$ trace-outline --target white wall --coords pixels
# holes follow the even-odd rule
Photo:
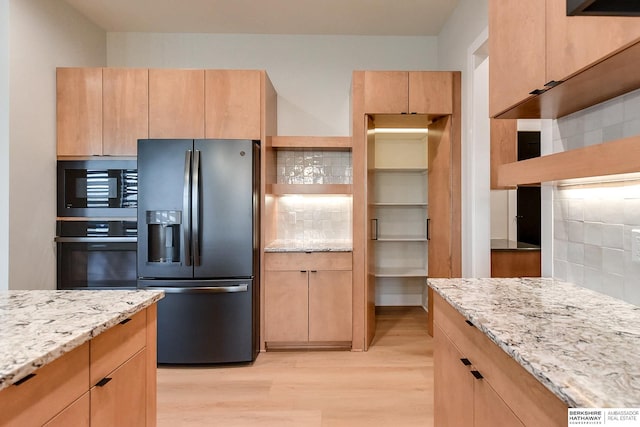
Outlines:
[[[0,272],[0,290],[8,290],[9,264],[9,183],[9,29],[9,0],[0,0],[0,237]]]
[[[474,46],[481,44],[488,25],[488,0],[460,0],[456,9],[445,25],[438,38],[438,65],[441,70],[455,70],[462,71],[462,231],[462,273],[464,277],[472,277],[475,273],[482,274],[491,266],[486,264],[490,258],[488,243],[481,246],[473,245],[474,223],[479,227],[486,222],[481,219],[490,217],[490,203],[476,203],[473,188],[473,181],[488,182],[488,167],[473,168],[473,164],[476,160],[475,155],[488,159],[488,145],[486,141],[474,151],[473,134],[479,129],[474,129],[473,118],[473,105],[471,93],[473,92]]]
[[[61,0],[9,0],[11,19],[9,26],[10,46],[10,138],[9,241],[9,289],[55,289],[55,255],[53,243],[56,213],[55,206],[56,191],[55,184],[56,140],[56,93],[55,68],[59,66],[102,66],[106,64],[106,33],[85,18]]]
[[[437,37],[308,36],[235,34],[231,35],[208,34],[108,33],[107,38],[107,62],[109,66],[119,66],[197,68],[266,69],[278,95],[278,134],[283,135],[340,135],[345,136],[350,134],[350,93],[352,70],[398,70],[437,69]]]

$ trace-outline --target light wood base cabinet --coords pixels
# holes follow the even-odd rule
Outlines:
[[[0,391],[0,426],[19,426],[44,425],[48,427],[69,426],[156,426],[156,306],[153,305],[99,335],[90,341],[37,370],[31,377]]]
[[[435,410],[435,426],[442,427],[474,426],[478,427],[495,426],[505,427],[538,426],[558,427],[567,425],[567,405],[558,398],[479,330],[465,321],[464,317],[438,295],[434,294],[435,347],[434,352]]]
[[[265,340],[267,349],[288,348],[350,348],[352,337],[352,317],[351,253],[265,253]]]

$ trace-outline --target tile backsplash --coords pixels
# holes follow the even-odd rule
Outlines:
[[[277,209],[277,231],[276,239],[281,240],[291,240],[307,242],[322,241],[333,241],[352,240],[352,198],[348,196],[283,196],[276,199]]]
[[[282,184],[352,184],[352,176],[351,151],[332,151],[310,150],[306,151],[286,150],[279,150],[277,153],[277,183]]]
[[[629,180],[616,183],[599,183],[554,188],[553,235],[553,266],[554,276],[629,302],[640,306],[640,263],[631,262],[631,230],[640,229],[640,181]],[[640,90],[638,90],[559,119],[553,122],[553,152],[560,152],[615,140],[640,134]]]

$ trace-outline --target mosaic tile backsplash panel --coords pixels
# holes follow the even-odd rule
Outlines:
[[[351,152],[339,151],[323,151],[315,150],[303,151],[281,150],[277,152],[277,184],[352,184],[352,166]]]

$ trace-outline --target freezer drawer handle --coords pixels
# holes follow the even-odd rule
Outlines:
[[[155,287],[151,286],[147,287],[144,287],[144,289],[148,289],[161,290],[167,293],[231,293],[248,292],[248,284],[241,284],[239,285],[230,286],[226,286],[198,287]]]
[[[137,237],[56,237],[55,240],[56,242],[65,243],[137,243]]]

